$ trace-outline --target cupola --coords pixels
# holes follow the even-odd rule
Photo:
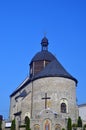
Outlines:
[[[42,48],[42,52],[44,50],[48,50],[48,43],[49,45],[48,40],[46,37],[44,37],[41,42]]]
[[[49,45],[48,40],[46,37],[44,37],[41,42],[42,50],[40,52],[36,53],[34,57],[32,59],[30,63],[30,78],[34,80],[37,79],[47,77],[61,77],[70,79],[75,81],[77,85],[77,80],[70,74],[66,71],[64,67],[62,66],[58,60],[52,53],[48,51],[48,43]]]
[[[37,53],[35,55],[32,59],[30,63],[30,78],[31,78],[45,68],[49,63],[55,59],[56,59],[54,55],[50,52],[48,50],[48,43],[49,45],[48,40],[45,36],[41,41],[41,47],[42,47],[41,51],[40,51]]]

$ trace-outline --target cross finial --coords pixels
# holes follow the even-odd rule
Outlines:
[[[47,33],[48,32],[44,32],[44,37],[46,37]]]

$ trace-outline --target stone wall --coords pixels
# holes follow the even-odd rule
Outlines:
[[[76,86],[74,81],[70,79],[63,78],[57,77],[51,77],[47,78],[42,78],[34,81],[33,84],[33,117],[35,117],[35,116],[38,112],[43,110],[44,108],[45,110],[45,101],[41,99],[45,96],[45,93],[47,93],[47,95],[52,99],[48,100],[49,102],[49,108],[51,108],[51,109],[59,114],[62,114],[63,117],[68,118],[66,117],[70,117],[75,121],[77,119],[78,115],[78,109],[76,103]],[[60,108],[60,104],[61,100],[66,100],[68,105],[68,112],[65,114],[64,112],[63,114],[61,113]]]
[[[24,121],[25,117],[26,116],[30,117],[33,123],[31,124],[35,124],[37,120],[37,118],[45,108],[45,100],[42,100],[43,97],[45,97],[45,93],[47,93],[47,96],[51,98],[48,100],[47,101],[47,108],[58,114],[58,117],[59,124],[64,125],[61,127],[66,127],[66,121],[68,117],[72,117],[71,118],[73,121],[75,123],[78,117],[78,108],[76,104],[76,85],[74,81],[73,80],[61,77],[48,77],[46,78],[42,78],[35,80],[32,82],[31,82],[17,93],[11,98],[11,102],[10,117],[11,120],[14,119],[14,113],[17,113],[15,118],[16,118],[17,126],[19,121]],[[60,109],[62,101],[63,102],[65,102],[67,106],[67,113],[61,113],[61,109]],[[15,100],[24,89],[27,93],[27,96],[23,98],[24,97],[21,97],[17,98],[17,101]],[[19,115],[17,115],[18,113],[16,112],[20,112],[21,110],[21,114]],[[50,116],[50,120],[52,117],[53,116]]]

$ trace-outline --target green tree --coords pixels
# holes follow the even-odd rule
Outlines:
[[[11,129],[12,130],[16,130],[16,125],[15,120],[16,119],[12,120]]]
[[[62,128],[62,130],[65,130],[65,128]]]
[[[82,127],[82,120],[80,116],[78,118],[77,125],[78,127]]]
[[[72,124],[72,126],[73,130],[77,130],[77,124],[73,123],[75,124]]]
[[[74,123],[73,125],[72,123],[72,127],[77,127],[77,124]]]
[[[84,130],[86,130],[86,124],[84,124],[83,129]]]
[[[67,130],[72,130],[72,123],[71,118],[68,118],[67,126]]]
[[[0,130],[2,130],[2,120],[0,120]]]
[[[30,127],[30,121],[29,117],[26,116],[25,118],[25,122],[26,126],[25,124],[26,130],[31,130]]]

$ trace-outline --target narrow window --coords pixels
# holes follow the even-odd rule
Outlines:
[[[61,103],[61,111],[62,113],[66,113],[66,104],[65,103]]]

